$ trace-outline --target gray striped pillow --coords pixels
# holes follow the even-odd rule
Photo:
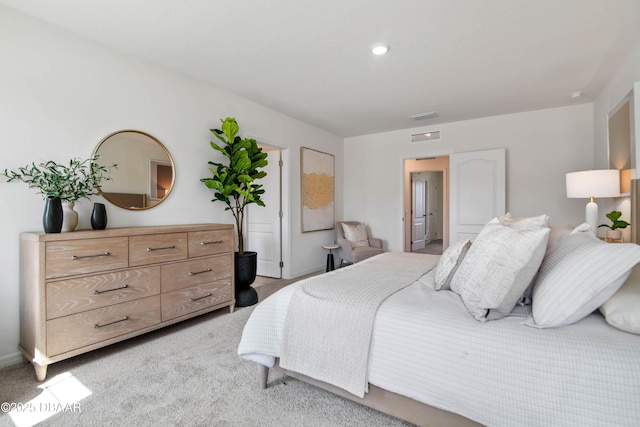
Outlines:
[[[613,295],[622,285],[635,265],[640,262],[640,246],[633,244],[608,244],[587,233],[576,233],[564,237],[546,254],[535,282],[532,297],[532,311],[533,319],[526,324],[540,328],[559,327],[575,323],[590,314]]]

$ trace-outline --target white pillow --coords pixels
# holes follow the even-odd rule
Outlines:
[[[624,331],[636,334],[640,334],[640,265],[636,265],[632,270],[627,279],[619,290],[600,307],[600,311],[610,325]]]
[[[361,247],[368,247],[369,245],[368,237],[365,224],[350,224],[342,223],[343,233],[344,231],[345,238],[351,242],[352,248]]]
[[[468,310],[479,321],[495,320],[509,315],[533,279],[544,257],[549,232],[549,228],[539,223],[532,225],[535,221],[507,221],[507,226],[497,218],[488,223],[481,231],[469,249],[462,263],[455,273],[451,282],[451,290],[459,294]]]
[[[556,226],[550,227],[550,231],[547,243],[546,253],[547,251],[548,253],[551,249],[559,240],[568,235],[574,230],[574,227],[567,225]],[[522,306],[531,305],[532,299],[533,286],[535,282],[535,277],[534,279],[527,288],[524,293],[518,304]]]
[[[514,217],[509,211],[507,213],[492,220],[488,223],[490,224],[498,222],[505,226],[509,226],[521,229],[537,229],[549,226],[549,219],[550,219],[548,215],[542,215],[531,217]]]
[[[633,244],[608,244],[594,237],[591,233],[579,232],[566,236],[556,243],[545,257],[534,285],[532,297],[532,319],[524,324],[541,328],[558,327],[575,323],[594,311],[617,291],[629,275],[631,270],[640,260],[640,246]]]
[[[471,240],[468,239],[459,241],[449,246],[442,255],[435,269],[435,282],[434,286],[435,290],[450,290],[450,283],[457,269],[462,262],[471,244]]]

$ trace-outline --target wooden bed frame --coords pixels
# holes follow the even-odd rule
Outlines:
[[[365,394],[364,399],[332,385],[295,372],[279,367],[279,359],[277,359],[273,369],[286,375],[318,387],[353,401],[416,425],[424,427],[459,427],[482,426],[476,422],[455,413],[436,408],[407,397],[383,389],[373,385],[369,384],[369,392]],[[256,362],[258,370],[260,389],[267,388],[268,373],[270,368]]]

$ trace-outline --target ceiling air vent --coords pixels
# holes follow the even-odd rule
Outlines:
[[[411,143],[418,143],[432,141],[436,141],[440,140],[440,131],[429,131],[431,132],[426,132],[414,134],[411,135]]]
[[[414,120],[418,120],[429,119],[437,117],[437,113],[436,111],[432,111],[432,112],[423,113],[409,116],[410,118]]]

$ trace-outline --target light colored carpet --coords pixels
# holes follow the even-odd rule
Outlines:
[[[5,414],[6,404],[0,414],[0,426],[44,425],[49,426],[183,426],[406,426],[401,421],[278,373],[270,372],[268,389],[260,390],[257,385],[257,376],[254,364],[237,357],[237,348],[243,327],[254,307],[238,308],[233,314],[224,309],[96,351],[50,365],[46,382],[37,383],[31,365],[16,365],[0,370],[0,402],[14,403],[14,409],[23,409]],[[276,281],[256,287],[261,299],[288,283],[284,281]]]

